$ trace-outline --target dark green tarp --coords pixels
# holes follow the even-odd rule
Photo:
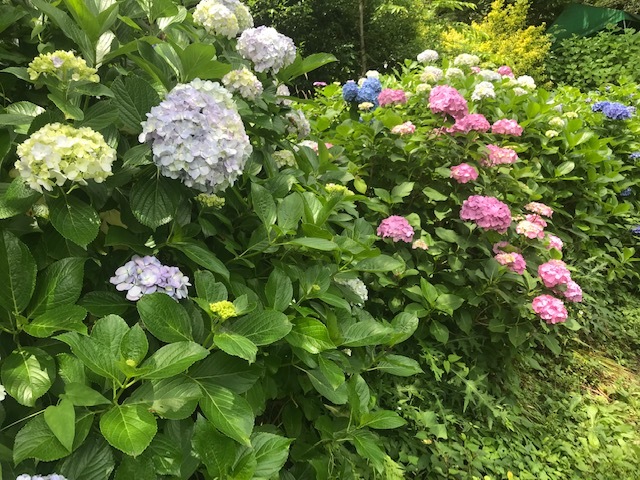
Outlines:
[[[563,11],[549,28],[547,32],[554,35],[556,41],[572,36],[574,34],[581,36],[588,36],[602,30],[609,24],[621,25],[624,29],[628,27],[638,29],[640,26],[640,16],[632,14],[619,10],[605,8],[601,8],[578,4],[571,4]]]

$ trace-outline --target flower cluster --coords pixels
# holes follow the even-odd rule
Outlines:
[[[64,476],[54,473],[47,475],[37,475],[37,474],[32,476],[28,474],[22,474],[17,477],[16,476],[16,480],[68,480]]]
[[[554,248],[559,251],[561,251],[563,246],[563,242],[560,238],[556,236],[551,234],[547,234],[546,239],[547,244],[547,248],[550,249]]]
[[[481,77],[483,80],[491,82],[497,82],[502,80],[502,75],[497,72],[491,70],[485,69],[478,71],[477,75]]]
[[[281,98],[284,97],[288,97],[292,95],[287,85],[283,84],[279,84],[276,89],[276,104],[281,106],[292,107],[293,101],[287,98]]]
[[[541,264],[538,268],[538,274],[547,288],[553,288],[568,283],[571,279],[571,275],[564,262],[560,260],[549,260],[548,262]]]
[[[472,101],[479,101],[485,98],[495,98],[496,94],[494,86],[491,82],[487,81],[479,82],[475,87],[471,97]]]
[[[509,148],[504,148],[491,144],[490,144],[485,147],[489,150],[489,156],[481,161],[482,165],[489,167],[504,164],[511,164],[515,163],[518,159],[517,153],[513,150]]]
[[[493,124],[491,128],[491,132],[495,134],[501,134],[518,136],[522,136],[523,128],[515,120],[507,119],[502,119],[497,121]]]
[[[359,86],[352,80],[346,82],[342,88],[342,92],[344,100],[350,103],[354,103],[359,105],[363,103],[368,103],[372,105],[370,108],[374,108],[378,106],[378,97],[382,91],[382,86],[378,78],[371,76],[363,80],[361,86]]]
[[[415,231],[404,217],[393,215],[381,221],[381,222],[377,229],[377,235],[383,238],[391,237],[394,242],[403,241],[408,243],[412,242]]]
[[[32,134],[27,140],[18,146],[16,151],[19,158],[15,163],[15,167],[20,175],[31,188],[40,192],[44,190],[52,191],[53,185],[62,186],[67,179],[85,186],[90,178],[99,184],[112,174],[111,167],[116,158],[116,151],[106,143],[104,137],[90,128],[84,127],[77,129],[71,126],[58,123],[46,125]]]
[[[50,53],[41,54],[33,59],[28,65],[27,72],[31,81],[37,81],[41,75],[46,77],[51,76],[58,78],[61,82],[78,81],[87,81],[95,83],[100,81],[99,77],[95,68],[88,67],[85,60],[83,58],[75,56],[73,52],[69,51],[58,50]]]
[[[632,195],[633,191],[631,187],[628,187],[626,188],[620,192],[620,196],[623,197],[628,197]]]
[[[220,301],[213,303],[209,303],[209,308],[212,313],[218,317],[223,321],[227,320],[228,318],[235,317],[237,314],[236,308],[232,302],[226,300],[224,301]]]
[[[292,135],[296,136],[300,140],[305,138],[310,135],[311,127],[309,122],[306,118],[303,112],[297,109],[293,109],[285,114],[285,118],[287,126],[287,132]]]
[[[524,206],[525,209],[536,214],[550,218],[553,214],[553,209],[542,203],[538,202],[531,202]]]
[[[502,76],[513,78],[514,74],[512,70],[509,66],[504,65],[500,67],[499,67],[497,71],[497,73],[501,75]]]
[[[406,94],[405,94],[404,90],[388,89],[383,89],[378,96],[378,101],[380,106],[384,106],[394,104],[403,104],[407,102]]]
[[[473,221],[481,228],[488,230],[494,230],[502,234],[506,232],[512,221],[511,214],[508,206],[494,197],[473,195],[464,201],[460,213],[461,220],[469,220]]]
[[[533,311],[549,324],[554,324],[563,322],[568,318],[568,313],[562,301],[548,294],[546,294],[535,297],[532,303]]]
[[[335,280],[337,284],[343,285],[349,288],[353,294],[359,298],[359,300],[355,305],[362,306],[367,299],[368,301],[368,290],[366,286],[363,281],[358,278],[344,280],[340,279]]]
[[[229,91],[233,92],[237,92],[244,98],[248,100],[254,100],[263,93],[263,85],[259,80],[248,68],[243,66],[241,69],[233,70],[225,75],[222,79],[222,82]]]
[[[453,62],[455,66],[459,66],[463,65],[473,67],[471,66],[476,66],[480,63],[480,59],[478,56],[470,54],[465,54],[463,53],[454,58]]]
[[[354,192],[342,185],[338,185],[333,183],[327,183],[324,187],[327,192],[331,194],[348,195],[354,195]]]
[[[272,153],[272,157],[275,163],[278,168],[291,167],[295,167],[296,163],[294,154],[289,150],[279,150]]]
[[[455,67],[449,67],[445,72],[445,78],[450,79],[458,77],[463,77],[464,73],[462,69]]]
[[[412,245],[412,249],[428,250],[429,247],[428,246],[426,242],[422,239],[417,239],[419,240],[415,240]]]
[[[202,207],[212,208],[219,209],[223,207],[226,202],[225,198],[220,197],[214,194],[209,194],[201,193],[196,196],[195,199]]]
[[[468,115],[468,106],[467,102],[461,94],[455,88],[445,85],[438,85],[431,90],[429,98],[429,107],[433,113],[440,113],[447,114],[456,119],[460,119]]]
[[[433,50],[426,50],[418,54],[417,58],[418,62],[423,63],[428,63],[437,61],[439,59],[439,55],[437,51]]]
[[[626,120],[631,118],[633,110],[629,107],[617,102],[601,101],[595,103],[592,107],[592,112],[602,112],[608,119],[615,120]]]
[[[487,119],[481,114],[468,114],[461,118],[457,119],[453,126],[446,129],[447,133],[462,133],[466,134],[471,131],[486,132],[491,128],[491,126]]]
[[[536,85],[534,80],[531,76],[525,75],[521,75],[523,76],[520,76],[515,80],[515,84],[519,87],[528,90],[533,91],[536,87]]]
[[[203,27],[209,34],[224,36],[228,38],[234,38],[241,32],[253,26],[253,19],[248,8],[238,0],[203,0],[198,3],[193,13],[193,17],[194,23]]]
[[[143,125],[143,130],[139,138],[141,142],[151,142],[154,162],[160,169],[161,174],[170,178],[179,179],[186,185],[207,193],[221,191],[233,183],[242,172],[252,148],[240,116],[230,93],[218,83],[196,79],[188,84],[179,84],[171,90],[160,104],[152,109]]]
[[[177,300],[184,298],[188,295],[189,278],[182,273],[177,267],[163,266],[158,259],[152,256],[141,257],[134,255],[130,261],[116,270],[115,275],[110,279],[110,283],[115,285],[118,291],[127,291],[126,298],[131,301],[138,301],[143,295],[157,292],[164,293]]]
[[[405,135],[414,133],[416,128],[414,124],[412,122],[408,121],[401,124],[395,126],[391,128],[391,133],[399,135]]]
[[[256,28],[250,28],[243,31],[237,42],[237,51],[245,58],[253,62],[257,72],[263,72],[267,70],[271,70],[275,74],[281,69],[291,64],[295,60],[296,54],[296,48],[292,39],[279,33],[272,27],[261,26]]]
[[[458,165],[451,168],[451,172],[450,177],[457,181],[459,183],[466,183],[470,181],[476,180],[478,176],[478,172],[476,168],[466,163],[463,163]]]
[[[517,233],[525,236],[530,239],[538,238],[541,239],[545,238],[544,228],[541,224],[533,222],[530,220],[521,220],[516,226],[516,231]]]
[[[443,78],[443,72],[440,68],[433,66],[426,66],[423,71],[420,77],[420,81],[427,83],[435,83],[439,81]]]
[[[526,262],[524,258],[520,253],[513,252],[511,253],[503,252],[497,254],[494,258],[499,264],[506,266],[510,270],[518,274],[522,275],[526,269]]]

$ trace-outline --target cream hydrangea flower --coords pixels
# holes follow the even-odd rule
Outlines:
[[[100,81],[96,68],[88,67],[84,58],[75,56],[73,52],[69,51],[58,50],[50,53],[41,54],[35,58],[28,65],[27,72],[31,81],[37,81],[41,76],[51,76],[56,77],[64,82],[73,81],[87,81],[96,83]]]
[[[247,67],[243,66],[241,69],[233,70],[227,74],[222,78],[222,82],[229,91],[233,92],[237,92],[244,98],[248,100],[254,100],[262,93],[263,89],[262,83],[259,80]]]
[[[253,27],[253,19],[247,7],[237,0],[202,0],[196,7],[193,13],[193,19],[196,24],[201,26],[209,33],[213,35],[220,35],[230,38],[234,38],[240,33],[249,28]]]
[[[34,133],[24,142],[17,147],[17,154],[19,158],[15,163],[15,167],[21,176],[31,188],[40,192],[44,190],[52,191],[54,185],[62,186],[66,180],[77,182],[83,185],[87,184],[86,180],[93,180],[98,183],[102,182],[112,174],[111,167],[116,158],[116,151],[106,143],[102,135],[87,127],[77,129],[71,126],[58,123],[46,125]]]

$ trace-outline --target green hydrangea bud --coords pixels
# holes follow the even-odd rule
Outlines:
[[[201,206],[219,209],[223,207],[226,203],[225,199],[214,194],[207,194],[203,193],[196,196],[196,200]]]
[[[232,302],[226,300],[213,303],[210,303],[209,307],[212,313],[218,316],[223,321],[236,316],[237,314],[235,307]]]
[[[79,81],[83,80],[96,83],[100,81],[96,68],[88,67],[84,59],[76,56],[70,51],[59,50],[51,53],[42,54],[35,58],[29,65],[27,71],[31,81],[37,81],[41,75],[46,76],[56,77],[63,82],[75,81]]]

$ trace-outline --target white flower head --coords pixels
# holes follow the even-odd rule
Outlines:
[[[481,59],[476,55],[469,54],[463,53],[454,58],[454,62],[453,62],[455,66],[468,66],[470,67],[479,65]]]
[[[429,63],[437,61],[439,59],[439,55],[437,51],[427,49],[429,50],[425,50],[419,54],[418,54],[417,58],[418,62],[423,63]]]
[[[476,85],[472,94],[470,98],[474,101],[478,101],[486,98],[495,98],[496,95],[493,83],[487,81],[483,81]]]
[[[238,40],[236,48],[239,53],[245,58],[253,62],[257,72],[262,72],[269,70],[275,74],[281,69],[293,63],[296,56],[296,48],[292,39],[279,33],[274,28],[263,26],[255,28],[250,28],[244,31]]]

